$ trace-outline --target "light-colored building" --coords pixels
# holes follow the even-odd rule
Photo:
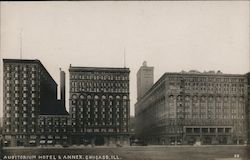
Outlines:
[[[138,72],[137,73],[137,97],[138,101],[153,85],[154,81],[154,68],[152,67],[147,66],[147,65],[146,61],[144,61],[142,66],[140,68]]]
[[[248,84],[246,75],[232,74],[224,74],[219,71],[217,73],[213,72],[200,72],[192,70],[188,72],[174,73],[165,73],[146,93],[143,97],[138,100],[135,106],[136,128],[136,135],[151,144],[191,144],[199,141],[203,144],[243,144],[247,139],[247,123],[246,118],[247,102],[248,98],[247,91]]]

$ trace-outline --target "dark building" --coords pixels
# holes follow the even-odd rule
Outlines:
[[[69,142],[69,130],[70,132],[69,115],[67,114],[62,114],[60,115],[39,115],[38,121],[39,129],[39,145],[67,145]]]
[[[247,79],[246,75],[232,74],[224,74],[220,72],[206,72],[202,73],[194,70],[189,72],[173,73],[165,73],[137,102],[135,106],[136,128],[136,133],[138,137],[142,138],[151,144],[191,144],[196,142],[200,142],[203,144],[232,144],[245,143],[247,139],[247,123],[246,119],[247,103],[248,98],[247,93]]]
[[[61,102],[57,100],[57,85],[51,76],[39,60],[31,60],[9,59],[3,59],[3,122],[4,120],[3,127],[4,142],[6,146],[33,145],[37,142],[37,134],[39,130],[38,125],[38,119],[39,115],[48,114],[53,114],[53,115],[66,113],[65,107],[61,105]]]
[[[74,67],[70,66],[69,70],[70,76],[70,115],[72,127],[72,134],[71,132],[72,139],[71,144],[83,144],[90,143],[93,145],[110,145],[119,144],[123,145],[128,144],[129,138],[129,119],[130,115],[129,90],[129,74],[130,72],[128,68],[110,68],[88,67]]]

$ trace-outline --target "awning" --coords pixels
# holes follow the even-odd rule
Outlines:
[[[40,140],[40,144],[45,144],[45,140]]]
[[[52,144],[53,141],[52,140],[48,140],[47,143],[48,144]]]
[[[9,143],[9,141],[4,141],[5,144]]]

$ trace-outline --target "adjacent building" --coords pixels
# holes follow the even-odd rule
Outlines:
[[[4,120],[3,127],[4,142],[6,146],[23,146],[36,145],[40,138],[38,120],[39,115],[47,115],[52,113],[53,115],[62,114],[66,114],[65,106],[62,106],[60,101],[57,100],[57,84],[39,60],[7,59],[3,59],[3,122]]]
[[[248,96],[248,99],[246,112],[247,126],[247,130],[248,140],[248,144],[250,144],[250,73],[248,73],[246,74],[248,81],[248,94],[247,92]]]
[[[117,144],[124,145],[129,143],[129,120],[130,116],[129,81],[129,76],[130,70],[127,68],[113,68],[91,67],[74,67],[70,65],[69,71],[70,75],[70,97],[69,101],[71,125],[72,125],[71,142],[73,144],[83,144],[90,143],[93,145],[112,145]]]
[[[136,128],[136,135],[151,144],[192,144],[196,142],[200,142],[203,144],[243,144],[247,139],[247,108],[248,94],[247,89],[248,85],[247,76],[238,74],[224,74],[219,71],[216,73],[211,71],[202,73],[194,70],[188,72],[172,73],[166,73],[140,98],[138,100],[135,106]]]
[[[69,144],[70,136],[69,137],[70,131],[70,126],[69,122],[70,122],[69,118],[70,118],[68,114],[63,114],[57,115],[59,114],[54,115],[50,114],[51,115],[39,115],[38,121],[39,131],[39,145],[65,145]]]

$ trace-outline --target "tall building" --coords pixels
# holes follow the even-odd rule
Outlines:
[[[39,133],[38,123],[38,119],[39,115],[48,114],[52,113],[57,114],[65,113],[64,107],[62,107],[57,99],[57,85],[51,76],[39,60],[31,60],[9,59],[3,59],[3,122],[4,120],[3,127],[4,142],[6,146],[33,145],[38,142],[38,138],[37,133]]]
[[[154,80],[154,68],[152,67],[148,67],[146,61],[144,61],[142,66],[140,68],[138,72],[137,73],[137,100],[138,100],[153,86]]]
[[[247,126],[246,115],[248,95],[247,90],[247,75],[231,74],[224,74],[220,72],[205,72],[203,73],[193,70],[189,72],[173,73],[165,73],[146,93],[142,98],[138,100],[135,107],[136,127],[136,133],[138,137],[142,138],[151,144],[174,144],[178,143],[187,144],[191,144],[196,142],[200,142],[203,144],[243,144],[247,139]]]
[[[65,72],[60,69],[60,97],[61,105],[65,107],[65,94],[66,96],[65,91]],[[66,108],[65,109],[66,111]]]
[[[110,68],[88,67],[74,67],[70,66],[69,70],[70,76],[70,114],[72,126],[71,141],[72,144],[81,144],[90,143],[93,145],[98,145],[127,144],[129,136],[129,119],[130,115],[129,90],[129,74],[130,72],[128,68]]]

